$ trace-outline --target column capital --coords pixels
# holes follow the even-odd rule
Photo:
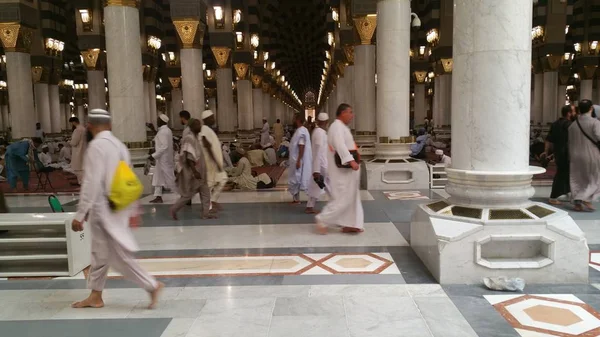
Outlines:
[[[253,89],[254,87],[256,89],[261,88],[262,78],[262,76],[258,75],[252,75],[251,77],[253,85]]]
[[[544,68],[544,72],[553,72],[558,70],[558,69],[561,65],[563,57],[563,55],[548,55],[543,58],[544,62],[543,64]]]
[[[105,0],[105,7],[111,6],[115,6],[130,7],[138,9],[139,8],[140,0]]]
[[[227,68],[229,56],[231,52],[231,48],[227,47],[211,47],[212,52],[219,67],[220,68]]]
[[[205,88],[206,92],[208,98],[212,98],[216,97],[217,89],[213,88]]]
[[[198,20],[172,20],[173,24],[175,28],[183,49],[191,49],[193,48],[198,49],[202,48],[204,32],[204,27],[202,23]]]
[[[154,83],[154,81],[156,77],[158,69],[157,67],[153,67],[150,65],[144,65],[142,66],[143,72],[143,81],[150,82]]]
[[[90,49],[81,51],[81,56],[82,56],[87,70],[101,70],[103,69],[98,69],[99,67],[98,61],[101,50],[98,48],[92,48],[94,49]]]
[[[30,53],[33,36],[33,30],[18,23],[0,23],[0,40],[6,52],[19,52]]]
[[[352,65],[354,64],[354,46],[352,45],[344,45],[342,49],[343,49],[344,54],[349,64]]]
[[[336,64],[337,70],[340,77],[344,77],[344,73],[346,65],[346,63],[342,61],[337,61]]]
[[[415,71],[414,74],[415,79],[418,84],[422,84],[426,82],[425,81],[427,77],[427,71]]]
[[[239,78],[239,80],[243,80],[245,79],[248,72],[249,65],[244,63],[235,63],[234,66],[236,73]]]
[[[357,17],[353,18],[355,26],[360,38],[362,45],[370,45],[374,33],[377,26],[377,15],[368,15],[366,16]]]
[[[448,74],[452,73],[453,69],[453,60],[452,58],[449,58],[445,59],[440,59],[440,61],[439,61],[442,67],[443,72],[447,74]]]
[[[181,82],[181,77],[168,77],[168,79],[173,89],[180,88]]]
[[[263,93],[268,94],[270,94],[270,87],[268,82],[263,82],[262,85],[262,89]]]
[[[48,81],[48,69],[44,67],[40,66],[34,66],[31,68],[32,80],[34,84],[39,83],[47,83]]]
[[[55,67],[54,69],[53,67],[49,74],[49,83],[53,85],[58,85],[61,79],[62,72],[62,68],[58,67]]]
[[[591,80],[593,79],[597,69],[597,66],[595,65],[586,65],[588,66],[584,66],[580,69],[579,74],[582,80]]]

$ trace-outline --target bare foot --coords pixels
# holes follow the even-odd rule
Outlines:
[[[553,205],[560,205],[563,203],[559,201],[560,200],[554,199],[549,199],[549,203]]]
[[[297,205],[301,203],[300,201],[293,201],[289,204],[293,205]]]
[[[324,224],[317,223],[316,226],[316,232],[321,235],[325,235],[327,234],[328,230],[327,226],[323,225]]]
[[[588,202],[583,202],[583,205],[587,208],[592,211],[595,211],[596,209],[593,205],[592,203]]]
[[[170,216],[171,216],[173,220],[177,221],[178,219],[176,212],[172,209],[170,209]]]
[[[318,211],[314,210],[315,209],[311,207],[307,207],[305,210],[305,213],[308,214],[318,214]]]
[[[93,292],[90,296],[82,301],[72,303],[71,307],[74,308],[100,308],[104,307],[104,303],[102,299],[101,295],[95,295]]]
[[[212,202],[212,206],[213,210],[220,211],[222,210],[222,206],[218,203],[216,202]]]
[[[357,234],[362,232],[365,230],[361,229],[352,227],[343,227],[342,230],[343,233]]]
[[[579,212],[588,212],[591,210],[587,210],[587,209],[582,206],[584,205],[579,204],[574,206],[574,211]]]
[[[165,285],[161,282],[158,282],[156,289],[151,292],[150,291],[151,302],[148,307],[148,309],[155,309],[157,305],[158,301],[158,298],[161,292]]]
[[[202,215],[201,219],[218,219],[218,217],[215,213],[211,213],[209,212],[208,214],[204,215]]]

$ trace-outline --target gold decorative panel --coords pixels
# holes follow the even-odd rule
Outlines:
[[[251,80],[252,78],[253,87],[256,88],[261,88],[262,76],[258,75],[252,75]]]
[[[138,8],[139,6],[139,0],[106,0],[105,2],[105,6],[120,6]]]
[[[173,89],[174,88],[179,88],[181,84],[181,77],[168,77],[169,81]]]
[[[216,61],[220,68],[226,68],[228,63],[229,56],[231,52],[231,48],[227,47],[211,47],[214,56]]]
[[[343,51],[346,57],[346,58],[350,65],[354,64],[354,46],[352,45],[344,45],[343,47]]]
[[[182,43],[182,48],[197,48],[201,47],[204,33],[203,29],[199,21],[195,20],[174,20],[173,23],[175,27],[179,37]]]
[[[519,209],[494,209],[489,211],[489,220],[510,220],[531,219],[533,218]]]
[[[414,74],[415,78],[418,84],[419,83],[425,83],[426,78],[427,76],[427,72],[425,71],[415,71]]]
[[[83,51],[80,51],[87,69],[89,70],[93,70],[96,68],[98,59],[99,58],[100,50],[100,49],[95,48],[97,49],[91,49]]]
[[[263,93],[269,93],[270,86],[269,85],[267,82],[263,82],[262,85],[262,89]]]
[[[345,71],[345,66],[346,66],[345,62],[339,61],[338,62],[337,60],[336,65],[338,72],[338,74],[342,77],[344,77]]]
[[[597,67],[596,65],[590,65],[588,66],[584,66],[583,68],[583,72],[579,75],[581,75],[582,79],[588,80],[593,79],[594,76],[596,71]]]
[[[33,83],[39,83],[41,80],[44,72],[44,68],[40,66],[35,66],[31,68],[32,77]]]
[[[377,17],[374,15],[367,15],[369,16],[357,17],[353,19],[358,33],[361,40],[361,45],[367,45],[371,44],[371,41],[377,25]]]
[[[6,52],[7,51],[15,51],[29,53],[33,37],[33,31],[29,28],[23,26],[17,23],[0,23],[0,40]]]
[[[205,88],[207,96],[207,97],[212,98],[212,97],[216,97],[216,89],[214,88]]]
[[[242,63],[235,63],[234,66],[236,73],[240,80],[241,80],[245,79],[248,72],[248,64]]]
[[[482,209],[465,207],[459,206],[456,206],[452,207],[452,214],[455,216],[465,217],[470,218],[477,219],[481,219],[482,215]]]
[[[547,66],[546,70],[551,71],[556,71],[561,66],[562,62],[563,56],[559,55],[548,55],[547,57],[546,55]]]
[[[449,204],[445,201],[440,201],[430,204],[427,205],[428,208],[435,212],[438,212],[445,208],[449,206]]]
[[[445,73],[452,73],[453,69],[453,59],[451,58],[449,59],[441,59],[440,61],[442,66]]]
[[[555,212],[549,209],[536,205],[527,208],[527,210],[539,218],[543,218],[550,215],[554,214]]]

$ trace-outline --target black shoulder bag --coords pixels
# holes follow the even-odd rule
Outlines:
[[[579,128],[585,137],[589,140],[596,145],[596,146],[600,151],[600,142],[597,142],[592,139],[583,129],[581,125],[580,126],[579,117],[578,119],[577,117],[576,122]]]
[[[334,157],[336,165],[339,168],[350,168],[352,167],[348,164],[344,165],[345,164],[342,164],[341,158],[337,152],[336,152]],[[354,161],[358,164],[360,164],[360,155],[358,152],[358,150],[349,150],[350,153],[354,159]]]

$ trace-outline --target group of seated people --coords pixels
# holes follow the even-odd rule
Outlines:
[[[442,154],[448,149],[450,148],[450,139],[446,142],[437,139],[434,135],[430,135],[425,128],[420,128],[416,134],[416,138],[415,143],[411,145],[411,152],[410,157],[417,159],[427,159],[427,152],[436,153],[437,156],[439,156],[438,152],[441,151]]]
[[[233,159],[234,157],[235,166],[231,167],[225,169],[229,177],[228,185],[222,190],[227,191],[235,189],[239,189],[248,191],[266,189],[275,187],[276,183],[267,173],[258,174],[257,171],[252,170],[252,167],[256,167],[251,162],[250,157],[250,153],[257,150],[247,151],[241,147],[238,147],[232,154]]]

